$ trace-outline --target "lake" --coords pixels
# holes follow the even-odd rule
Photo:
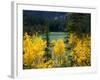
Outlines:
[[[50,41],[54,40],[63,39],[65,42],[64,38],[67,37],[67,33],[65,32],[50,32],[48,33],[49,39]],[[42,38],[46,39],[46,35],[44,34],[43,33]]]

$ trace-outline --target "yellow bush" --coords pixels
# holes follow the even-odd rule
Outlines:
[[[35,65],[39,64],[43,62],[43,56],[45,52],[46,43],[47,42],[42,39],[42,38],[35,35],[33,35],[33,37],[30,36],[26,33],[25,32],[23,43],[24,52],[23,57],[23,61],[24,65],[29,66],[27,67],[32,67],[30,66],[34,64],[34,68],[35,66]]]
[[[68,39],[69,44],[73,44],[71,45],[75,46],[79,40],[78,36],[74,33],[71,33],[69,38]]]
[[[73,64],[73,66],[88,66],[92,64],[90,62],[92,62],[90,61],[91,55],[90,53],[91,53],[91,45],[90,44],[91,44],[91,39],[90,39],[90,36],[86,35],[81,38],[75,37],[75,39],[72,40],[71,42],[73,42],[73,40],[75,40],[76,39],[75,44],[74,43],[70,43],[75,46],[71,49],[71,53],[70,54],[72,56],[72,61],[73,63],[72,64]],[[77,35],[74,35],[74,36],[77,36]],[[74,37],[73,37],[74,38]],[[70,38],[71,39],[71,38]],[[70,42],[70,41],[69,42]]]
[[[59,67],[63,65],[64,67],[67,63],[67,56],[66,58],[67,55],[65,53],[65,44],[63,40],[62,39],[58,39],[55,43],[54,41],[54,46],[52,50],[52,58],[54,59],[55,65],[55,66]]]
[[[36,64],[36,68],[50,68],[54,67],[54,61],[50,59],[49,61],[48,59],[48,61],[44,63],[44,62],[37,65]]]
[[[65,52],[65,45],[63,40],[62,39],[58,39],[55,43],[53,49],[53,54],[56,56],[63,55]]]

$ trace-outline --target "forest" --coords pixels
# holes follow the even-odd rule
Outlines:
[[[23,69],[33,69],[46,68],[71,67],[76,67],[91,66],[91,14],[89,13],[84,13],[66,12],[60,12],[42,11],[37,11],[23,10]]]

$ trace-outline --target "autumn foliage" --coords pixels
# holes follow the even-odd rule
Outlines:
[[[70,35],[68,39],[68,43],[67,44],[71,45],[71,49],[70,49],[68,54],[67,52],[66,43],[61,39],[56,40],[52,40],[51,43],[54,46],[50,47],[51,57],[48,61],[47,58],[48,57],[44,57],[47,52],[46,51],[47,44],[46,40],[42,39],[42,37],[38,35],[35,35],[31,36],[27,34],[29,33],[25,33],[23,39],[23,63],[24,69],[37,68],[45,68],[62,67],[67,67],[70,63],[71,65],[69,66],[90,66],[91,60],[90,62],[91,56],[90,57],[91,53],[90,55],[91,51],[91,47],[90,49],[91,45],[90,46],[91,42],[90,37],[89,35],[84,35],[81,37],[80,37],[73,33],[71,34]],[[69,60],[68,62],[70,56],[71,58],[70,62]]]
[[[91,40],[89,35],[83,35],[82,37],[78,37],[77,35],[73,33],[74,34],[70,34],[69,43],[69,44],[73,45],[72,46],[71,50],[70,55],[72,58],[72,66],[90,66],[91,64],[91,60],[90,62],[91,58],[91,47],[90,43],[91,45]]]

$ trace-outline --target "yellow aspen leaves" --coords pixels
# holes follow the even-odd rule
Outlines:
[[[58,55],[63,55],[65,52],[65,45],[63,40],[62,39],[58,39],[54,45],[53,50],[53,54],[57,56]]]
[[[43,40],[41,36],[37,35],[33,35],[33,36],[28,35],[28,33],[25,33],[23,37],[23,64],[25,69],[38,68],[48,68],[59,67],[76,66],[87,66],[91,65],[91,53],[90,55],[91,51],[91,40],[89,35],[85,35],[80,38],[81,37],[77,36],[78,35],[74,33],[70,34],[70,37],[68,39],[68,43],[65,43],[63,39],[52,40],[50,43],[51,46],[48,47],[50,51],[49,52],[51,55],[50,59],[47,59],[47,57],[45,57],[46,53],[47,53],[46,48],[47,48],[47,44],[46,40]],[[71,48],[69,50],[66,48],[66,44],[71,44]],[[69,58],[70,55],[70,60]]]
[[[24,65],[29,66],[33,65],[33,63],[38,64],[42,63],[43,60],[42,59],[45,52],[46,43],[47,42],[41,39],[43,38],[39,37],[38,37],[34,35],[34,37],[29,36],[26,32],[25,34],[24,37],[23,48],[24,46],[23,60]]]
[[[91,53],[91,47],[90,44],[91,44],[91,40],[90,40],[90,37],[87,35],[87,36],[83,36],[82,38],[78,38],[77,35],[74,35],[74,37],[72,38],[72,36],[73,34],[71,35],[71,38],[69,40],[71,40],[71,42],[69,41],[69,43],[70,43],[75,46],[71,50],[70,54],[72,56],[72,60],[74,65],[76,65],[76,66],[88,66],[92,64],[90,63],[90,57],[92,56],[90,54]],[[73,38],[75,38],[75,39],[73,39]],[[73,42],[75,42],[75,44]],[[75,40],[76,39],[76,41]],[[76,37],[75,36],[76,36]],[[72,40],[71,39],[72,39]],[[74,41],[73,40],[74,40]]]

